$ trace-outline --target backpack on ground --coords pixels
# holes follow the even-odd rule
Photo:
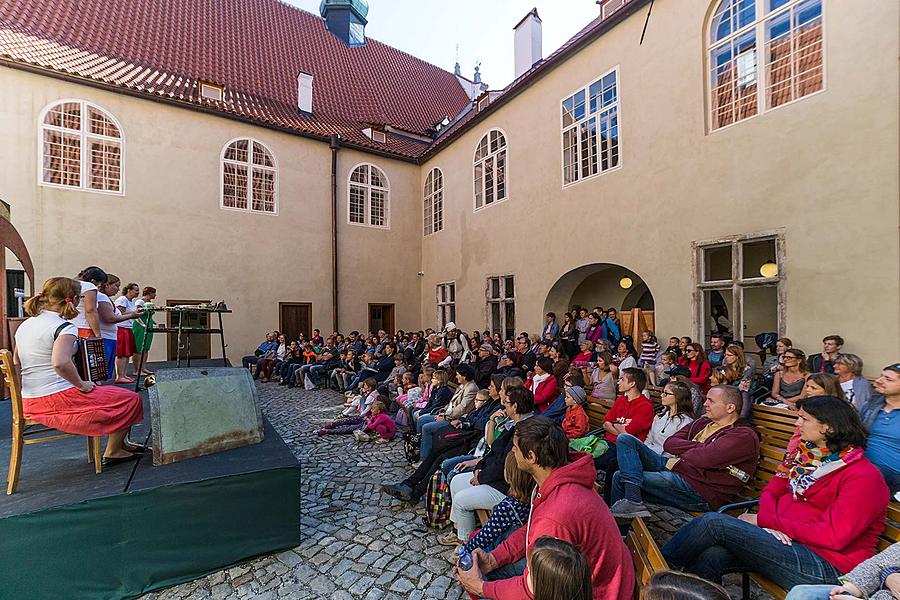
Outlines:
[[[413,427],[403,433],[404,457],[410,465],[419,460],[419,455],[421,439],[421,434],[416,433],[415,428]]]
[[[436,529],[445,529],[450,523],[451,495],[449,483],[444,475],[442,470],[438,469],[432,477],[428,486],[425,497],[425,515],[423,519],[424,523],[429,527]]]

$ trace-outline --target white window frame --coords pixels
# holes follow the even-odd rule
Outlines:
[[[714,42],[712,40],[712,30],[716,14],[721,3],[732,0],[715,0],[710,8],[708,22],[704,30],[704,76],[707,106],[705,112],[705,120],[709,134],[721,131],[769,112],[780,109],[824,92],[828,89],[827,75],[826,0],[820,0],[822,37],[821,38],[821,55],[822,85],[821,89],[803,96],[798,96],[775,107],[769,107],[769,67],[766,34],[766,24],[795,9],[809,0],[788,0],[785,5],[766,13],[767,0],[755,0],[754,8],[755,12],[754,19],[751,23]],[[713,74],[712,54],[714,50],[731,43],[751,32],[755,35],[755,55],[756,113],[719,127],[715,126],[715,87],[712,80]],[[731,59],[739,67],[739,55]],[[791,38],[795,30],[792,23],[791,28]],[[746,87],[750,83],[737,84]]]
[[[100,105],[94,102],[76,98],[65,98],[50,102],[40,111],[38,119],[37,159],[37,180],[39,186],[59,189],[76,190],[109,195],[120,196],[125,196],[125,159],[126,141],[125,132],[119,120],[109,111]],[[78,186],[53,183],[44,180],[44,133],[47,130],[80,137],[80,169]],[[90,173],[90,162],[89,139],[118,142],[120,150],[119,190],[115,191],[92,188],[88,184]],[[46,115],[53,108],[64,103],[76,103],[80,105],[81,127],[79,131],[44,124]],[[118,138],[89,133],[87,116],[89,107],[99,111],[115,125],[119,133]]]
[[[447,323],[455,320],[456,298],[456,281],[447,281],[436,284],[436,296],[437,318],[438,329],[443,330]],[[453,294],[449,293],[452,288]],[[444,293],[442,297],[442,290]]]
[[[693,321],[692,334],[697,341],[706,340],[709,311],[705,305],[704,293],[708,291],[731,290],[732,304],[730,318],[734,334],[734,339],[744,341],[743,301],[743,291],[748,288],[775,287],[777,300],[777,332],[780,337],[786,336],[786,302],[785,229],[778,229],[735,235],[709,240],[692,242],[694,291],[692,300],[693,308]],[[774,240],[775,254],[772,258],[778,267],[777,275],[773,277],[756,276],[743,277],[743,245],[747,243],[760,242]],[[705,250],[727,246],[731,247],[732,270],[730,279],[705,281],[706,266],[705,261]]]
[[[378,229],[390,229],[391,205],[390,183],[387,175],[384,170],[373,163],[366,162],[362,162],[353,166],[349,171],[347,178],[347,201],[346,205],[347,213],[347,224],[355,226],[368,227]],[[385,220],[384,225],[376,225],[372,224],[371,213],[371,194],[373,189],[384,191],[385,195],[384,209],[385,213]],[[371,183],[361,183],[352,181],[353,174],[361,167],[366,166],[371,169],[375,169],[380,173],[382,178],[385,183],[385,187],[379,187],[371,185]],[[364,189],[364,204],[363,223],[359,223],[351,221],[351,193],[354,186]]]
[[[563,96],[559,101],[560,118],[561,180],[563,189],[594,178],[613,172],[622,168],[623,161],[621,140],[622,136],[621,70],[619,65],[615,65],[593,79],[585,85],[575,89]],[[580,130],[591,118],[601,119],[604,113],[612,113],[614,109],[616,114],[617,140],[617,164],[603,169],[601,156],[599,126],[597,130],[597,172],[586,176],[582,172],[583,151]],[[590,112],[590,87],[612,73],[615,74],[616,95],[615,100],[609,107],[599,107],[595,113]],[[584,117],[565,126],[563,102],[583,91],[585,99]],[[567,131],[574,131],[577,137],[575,147],[577,177],[572,181],[566,183],[565,138]]]
[[[503,338],[506,334],[506,306],[511,303],[513,307],[513,313],[515,316],[516,298],[516,288],[515,275],[512,273],[504,273],[506,274],[491,275],[486,278],[485,296],[486,304],[485,303],[486,313],[485,318],[486,328],[493,334],[495,330],[492,320],[492,313],[491,309],[493,304],[499,304],[499,315],[500,321],[498,329]],[[493,280],[499,279],[499,292],[500,296],[497,298],[493,297],[491,290]],[[506,288],[505,283],[507,278],[513,278],[513,292],[512,296],[506,296]],[[512,331],[515,337],[516,332]]]
[[[508,200],[510,195],[509,184],[511,180],[509,175],[510,156],[509,151],[510,145],[509,138],[505,131],[496,127],[488,130],[479,140],[473,153],[473,201],[475,213]],[[491,203],[485,204],[483,199],[486,195],[485,179],[482,172],[482,183],[481,187],[482,205],[478,205],[478,183],[474,173],[478,166],[486,163],[490,160],[494,165],[494,198]],[[497,188],[496,167],[497,158],[502,152],[504,156],[504,196],[501,200],[496,197]],[[490,151],[490,136],[491,132],[497,132],[502,136],[504,145],[493,152]],[[476,159],[478,148],[484,139],[488,139],[488,152],[482,159]]]
[[[267,144],[255,138],[244,136],[231,139],[224,144],[220,153],[220,171],[219,175],[220,191],[219,196],[221,209],[223,210],[264,215],[278,216],[280,208],[280,190],[279,179],[280,171],[276,154],[272,150]],[[247,180],[247,208],[242,208],[226,206],[224,202],[225,182],[225,163],[247,167],[248,171]],[[274,211],[270,212],[253,209],[253,169],[260,169],[268,171],[274,171]],[[233,143],[244,140],[248,141],[248,162],[236,161],[224,158],[228,149]],[[259,144],[268,152],[274,164],[274,168],[253,164],[253,150],[254,144]]]
[[[208,82],[202,81],[200,83],[200,98],[212,101],[225,101],[225,91],[224,86],[219,85]]]
[[[425,237],[439,232],[443,230],[444,217],[444,176],[441,168],[435,167],[429,171],[424,185],[423,192],[424,199],[423,204],[423,233]],[[440,187],[434,186],[435,175],[440,175]],[[435,216],[439,212],[441,216],[440,221],[440,227],[437,226]],[[430,194],[427,192],[430,179],[432,187]],[[436,210],[439,205],[440,211]]]

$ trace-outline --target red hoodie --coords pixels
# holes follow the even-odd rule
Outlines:
[[[592,456],[582,453],[569,453],[570,463],[553,470],[533,497],[531,514],[527,525],[518,529],[492,553],[499,566],[510,564],[525,557],[526,550],[536,539],[546,535],[569,542],[585,555],[591,572],[595,600],[632,600],[635,581],[632,559],[608,507],[593,488],[596,477]],[[534,598],[525,585],[527,571],[521,576],[483,584],[484,597],[505,600],[530,600]]]
[[[618,397],[611,408],[605,416],[604,421],[614,424],[624,425],[627,433],[636,437],[643,442],[649,433],[654,419],[654,410],[653,403],[642,394],[630,401],[623,395]],[[605,439],[611,443],[616,443],[617,436],[606,431]]]
[[[762,492],[758,517],[758,526],[780,531],[817,554],[843,573],[847,573],[875,554],[879,535],[883,530],[890,496],[887,486],[878,469],[865,458],[861,449],[854,449],[845,458],[845,466],[824,476],[809,487],[803,495],[794,499],[786,478],[773,477]]]

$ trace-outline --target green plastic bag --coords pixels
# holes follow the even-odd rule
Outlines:
[[[584,452],[590,454],[595,458],[602,456],[607,452],[609,445],[607,441],[594,435],[587,436],[570,440],[569,445],[572,450],[580,452]]]

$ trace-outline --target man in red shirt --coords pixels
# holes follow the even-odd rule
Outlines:
[[[625,433],[644,441],[649,433],[654,419],[653,403],[641,392],[646,386],[646,375],[643,370],[636,368],[626,368],[621,372],[617,384],[620,395],[604,418],[603,427],[605,434],[605,439],[609,444],[608,451],[593,461],[598,471],[603,470],[605,474],[603,490],[603,497],[607,504],[611,504],[613,474],[618,470],[616,442],[619,435]]]
[[[631,600],[635,581],[631,556],[621,537],[619,530],[607,506],[593,488],[596,473],[590,456],[583,453],[569,453],[567,438],[559,425],[544,417],[533,417],[518,423],[513,440],[513,451],[518,467],[532,475],[537,485],[531,501],[532,507],[528,523],[518,529],[491,554],[479,549],[473,553],[473,566],[467,571],[456,568],[457,575],[465,590],[479,598],[510,600],[530,600],[534,596],[527,583],[525,553],[537,539],[546,535],[571,543],[584,555],[591,574],[593,597],[597,600]]]

